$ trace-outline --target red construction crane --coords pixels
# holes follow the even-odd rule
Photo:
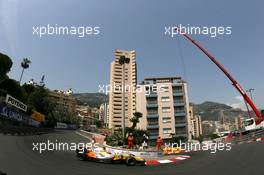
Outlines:
[[[251,107],[255,114],[258,119],[259,120],[255,121],[254,118],[248,119],[246,121],[247,123],[246,130],[256,129],[258,125],[262,123],[264,127],[264,115],[258,110],[256,106],[246,93],[241,86],[228,72],[216,59],[200,44],[193,39],[187,34],[177,30],[179,29],[177,28],[175,28],[176,32],[177,32],[182,35],[186,38],[202,51],[208,57],[228,78],[232,83],[232,84],[238,91],[249,105]],[[247,128],[247,126],[254,126],[252,127],[248,127],[248,129]]]

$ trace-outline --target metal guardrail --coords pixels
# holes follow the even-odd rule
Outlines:
[[[262,130],[256,130],[258,131],[251,132],[247,134],[239,136],[237,136],[234,138],[229,140],[225,140],[227,141],[233,143],[231,144],[236,144],[249,142],[256,141],[256,139],[260,138],[264,138],[264,129],[260,129]]]
[[[262,129],[257,131],[254,133],[258,136],[264,136],[264,129]]]
[[[104,145],[105,136],[101,134],[97,133],[93,133],[82,130],[79,130],[78,132],[83,135],[92,140],[94,139],[95,142],[101,144],[99,145]]]
[[[51,128],[37,128],[25,126],[19,126],[5,125],[1,124],[3,125],[0,125],[0,133],[14,135],[38,135],[52,132],[55,129]]]

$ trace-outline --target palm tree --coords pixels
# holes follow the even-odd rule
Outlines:
[[[21,85],[21,83],[22,77],[25,69],[29,68],[29,64],[32,62],[27,58],[23,58],[23,61],[21,62],[22,72],[20,77],[20,81],[19,81]]]
[[[139,124],[139,118],[143,117],[142,116],[142,113],[138,112],[134,112],[136,113],[133,113],[134,117],[130,119],[130,123],[131,121],[133,123],[131,127],[131,129],[135,129],[137,124],[138,122]]]

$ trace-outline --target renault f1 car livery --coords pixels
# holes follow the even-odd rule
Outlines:
[[[129,166],[142,165],[142,166],[145,165],[145,161],[146,162],[144,158],[128,153],[123,153],[117,154],[119,153],[112,153],[105,150],[107,149],[104,148],[100,149],[84,148],[80,148],[76,150],[76,154],[79,159],[80,160],[84,161],[85,160],[98,162],[105,163],[110,163],[117,164],[117,163],[121,164],[125,164]]]

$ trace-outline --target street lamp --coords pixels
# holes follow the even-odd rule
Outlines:
[[[122,134],[124,139],[125,137],[125,64],[129,64],[130,60],[130,59],[124,56],[120,56],[119,63],[121,66],[122,64],[122,73],[123,71],[122,80],[122,84],[123,88],[121,88],[123,92],[122,93]]]
[[[255,90],[252,88],[249,89],[245,91],[248,92],[249,92],[251,100],[253,100],[252,90],[253,91]]]

